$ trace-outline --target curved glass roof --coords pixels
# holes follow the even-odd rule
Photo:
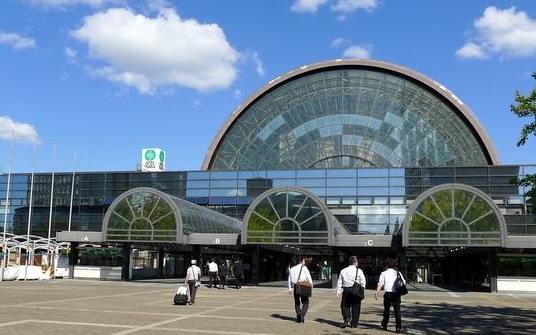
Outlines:
[[[243,244],[285,244],[302,245],[306,244],[321,245],[328,245],[334,238],[331,234],[349,234],[335,218],[323,203],[311,193],[303,189],[294,187],[281,187],[271,189],[258,196],[246,212],[244,220],[246,228],[242,236]]]
[[[403,245],[408,246],[435,246],[439,245],[448,246],[500,246],[504,245],[505,226],[504,219],[497,207],[487,195],[475,188],[462,184],[445,184],[431,189],[421,195],[415,202],[406,216],[411,222],[403,226]]]
[[[136,188],[124,193],[115,200],[106,213],[103,225],[104,237],[107,241],[125,242],[123,241],[166,242],[184,243],[182,236],[194,233],[225,233],[240,234],[242,225],[240,221],[219,213],[151,188]]]
[[[250,98],[231,115],[214,140],[205,159],[203,169],[218,170],[300,169],[305,168],[460,166],[471,165],[488,165],[498,163],[498,156],[481,125],[459,99],[439,84],[415,72],[386,63],[367,60],[343,60],[314,64],[290,73],[269,83]]]

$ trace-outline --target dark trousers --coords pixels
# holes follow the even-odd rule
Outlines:
[[[235,275],[235,286],[237,289],[241,288],[242,284],[243,277],[241,276],[243,275]]]
[[[220,287],[224,288],[227,284],[227,281],[225,276],[223,276],[219,277],[219,279]]]
[[[359,322],[361,305],[361,300],[355,296],[350,294],[350,288],[343,288],[341,303],[341,310],[344,321],[351,321],[350,325],[356,328]]]
[[[393,306],[395,318],[395,325],[397,329],[401,329],[401,300],[400,295],[392,292],[384,292],[384,298],[383,303],[384,305],[383,318],[381,322],[382,326],[386,327],[389,321],[390,315],[390,309],[391,305]]]
[[[216,287],[218,278],[217,274],[219,274],[216,272],[209,272],[209,287]]]
[[[309,297],[307,297],[301,296],[297,294],[295,288],[294,290],[294,302],[296,314],[298,321],[303,320],[308,310],[309,302]]]
[[[196,280],[189,280],[188,282],[190,297],[189,302],[194,304],[196,295],[197,287],[195,286]]]

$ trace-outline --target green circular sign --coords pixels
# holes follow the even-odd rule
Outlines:
[[[164,151],[160,151],[159,156],[159,158],[160,162],[164,162],[165,160],[165,155]]]
[[[155,160],[154,159],[156,155],[155,151],[153,150],[147,150],[145,153],[145,159],[149,161]]]

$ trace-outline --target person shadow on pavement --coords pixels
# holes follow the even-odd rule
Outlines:
[[[274,314],[276,313],[272,314],[271,313],[271,317],[287,321],[290,321],[295,322],[296,318],[294,317],[278,314]]]

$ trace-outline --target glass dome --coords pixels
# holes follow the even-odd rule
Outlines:
[[[463,103],[441,85],[415,72],[386,63],[363,60],[348,60],[321,63],[306,67],[275,80],[260,90],[235,111],[224,125],[213,142],[203,165],[203,169],[216,170],[307,169],[316,168],[404,167],[487,165],[498,163],[498,157],[482,127]]]
[[[226,234],[239,234],[242,229],[241,221],[227,216],[218,212],[210,210],[187,201],[170,195],[152,188],[136,188],[124,193],[113,202],[106,214],[103,228],[106,240],[118,242],[126,241],[151,242],[168,242],[183,243],[183,236],[195,233]]]

